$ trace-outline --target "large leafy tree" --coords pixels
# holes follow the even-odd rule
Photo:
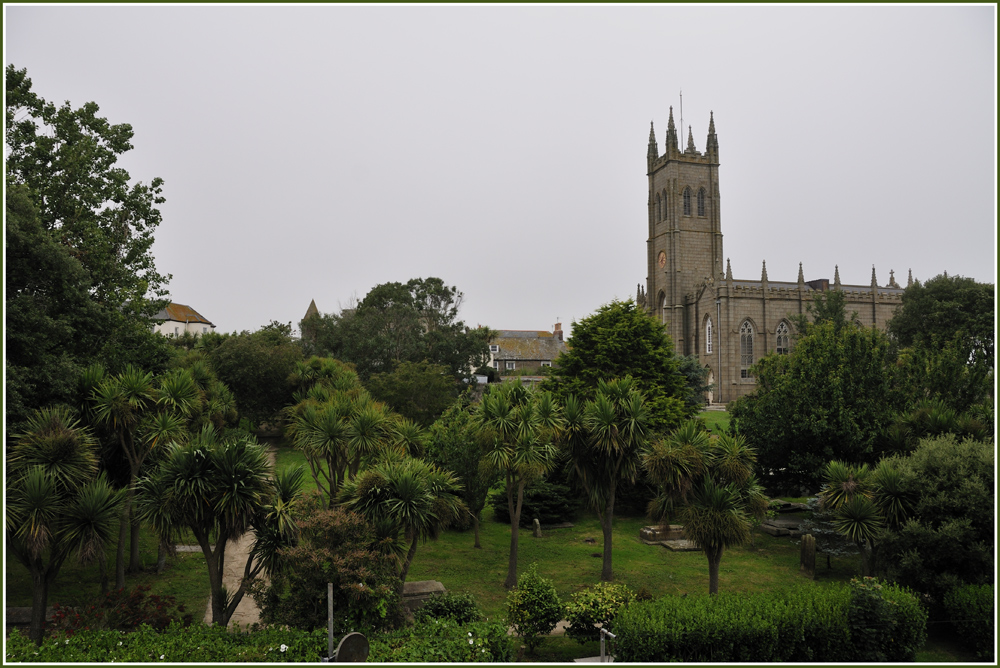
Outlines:
[[[208,361],[215,375],[234,393],[240,415],[257,424],[266,423],[276,423],[282,410],[292,399],[292,388],[287,381],[302,358],[301,348],[292,339],[290,325],[274,321],[252,333],[247,331],[227,337],[208,353]]]
[[[508,589],[516,585],[520,518],[525,488],[531,482],[539,479],[554,467],[557,452],[555,443],[564,424],[558,404],[550,392],[536,392],[516,382],[490,386],[476,412],[475,423],[481,445],[485,451],[484,461],[488,472],[498,475],[504,483],[511,526],[511,538],[507,576],[503,585]]]
[[[945,273],[922,283],[916,281],[905,290],[901,306],[888,324],[889,333],[902,349],[900,356],[906,389],[914,402],[931,399],[942,402],[960,414],[977,405],[992,406],[994,393],[995,339],[994,325],[995,311],[995,288],[993,284],[979,283],[970,278],[949,275]]]
[[[584,489],[590,504],[597,512],[602,527],[604,548],[601,579],[608,582],[613,579],[612,556],[612,527],[618,483],[622,481],[634,482],[638,474],[641,452],[648,440],[650,417],[643,395],[635,387],[631,376],[620,380],[600,381],[595,399],[584,404],[571,395],[564,403],[564,423],[561,442],[570,459],[571,470]]]
[[[721,558],[726,548],[743,544],[750,540],[753,522],[765,517],[768,500],[754,474],[756,452],[739,436],[712,437],[695,422],[687,422],[664,439],[655,442],[642,454],[643,465],[649,477],[659,488],[658,496],[649,504],[650,515],[661,522],[675,517],[683,524],[685,537],[699,545],[706,556],[709,568],[709,594],[718,593]]]
[[[104,558],[105,546],[112,541],[123,495],[113,490],[103,475],[98,475],[97,442],[86,428],[82,427],[68,409],[63,407],[38,410],[29,419],[26,432],[16,437],[7,454],[5,545],[15,559],[27,568],[31,576],[33,589],[32,608],[29,636],[40,645],[44,632],[48,590],[67,558],[74,554],[84,563]]]
[[[129,362],[159,372],[169,356],[163,341],[150,330],[151,317],[165,304],[167,277],[157,272],[151,248],[155,229],[161,223],[162,179],[133,183],[129,173],[116,163],[132,146],[133,129],[127,124],[112,124],[98,115],[99,107],[92,101],[75,110],[68,102],[58,107],[36,95],[25,70],[6,66],[5,148],[7,203],[13,224],[7,232],[8,252],[14,252],[5,269],[8,308],[13,318],[4,323],[15,354],[7,360],[15,414],[7,413],[17,421],[46,401],[69,401],[68,390],[80,368],[98,360],[117,372]]]
[[[365,385],[375,398],[388,404],[394,411],[424,427],[429,427],[452,403],[456,398],[459,385],[447,367],[425,361],[419,362],[403,361],[397,365],[392,372],[375,374],[369,378]]]
[[[493,332],[485,327],[470,328],[457,318],[464,295],[455,287],[446,285],[440,278],[412,279],[406,283],[391,282],[375,286],[355,308],[348,308],[335,315],[314,315],[302,322],[302,332],[308,332],[307,353],[330,356],[354,364],[363,381],[377,373],[390,373],[402,362],[427,362],[445,367],[454,379],[468,379],[472,370],[482,366],[488,358],[488,344]]]
[[[277,551],[294,540],[295,530],[293,511],[302,470],[282,470],[273,475],[266,451],[252,436],[236,433],[229,436],[220,435],[211,424],[206,424],[198,434],[185,444],[171,443],[165,455],[154,470],[137,483],[139,516],[164,535],[188,528],[202,550],[208,567],[211,596],[212,624],[226,625],[254,579],[277,563]],[[252,531],[257,535],[244,569],[243,581],[235,592],[227,592],[223,583],[226,544]]]
[[[485,451],[477,436],[470,395],[466,393],[453,403],[429,429],[426,458],[443,469],[454,472],[463,485],[461,495],[469,511],[474,531],[474,548],[480,548],[480,519],[489,491],[498,478],[498,472],[490,470],[484,461]],[[456,523],[461,525],[461,519]]]
[[[738,399],[730,405],[731,425],[758,451],[758,461],[768,488],[772,490],[815,493],[818,489],[826,463],[835,458],[850,463],[873,463],[880,458],[880,438],[906,403],[894,381],[895,359],[888,336],[873,328],[864,328],[851,323],[839,326],[832,319],[811,324],[807,334],[799,337],[790,355],[767,355],[754,366],[757,388],[753,393]]]
[[[637,389],[645,395],[651,416],[651,428],[664,434],[697,412],[697,404],[686,402],[691,392],[685,376],[681,373],[673,345],[663,326],[628,299],[624,302],[614,301],[601,307],[593,314],[572,325],[572,337],[568,340],[569,350],[561,354],[551,376],[541,386],[562,399],[572,394],[585,401],[596,397],[599,381],[631,376]]]

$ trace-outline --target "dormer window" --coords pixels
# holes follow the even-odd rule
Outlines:
[[[495,344],[490,344],[489,349],[491,353],[495,353],[499,352],[499,345]]]

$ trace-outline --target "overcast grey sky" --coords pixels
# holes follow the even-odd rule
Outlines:
[[[135,180],[164,177],[166,202],[154,249],[160,271],[172,274],[171,299],[196,308],[222,331],[255,329],[273,319],[297,325],[313,298],[322,312],[335,312],[379,283],[436,275],[464,292],[463,320],[500,329],[549,329],[558,318],[567,326],[613,298],[629,298],[646,278],[646,147],[652,119],[662,153],[669,107],[691,127],[696,146],[703,151],[711,109],[719,138],[722,229],[735,278],[757,279],[765,259],[770,280],[795,280],[802,261],[806,279],[833,278],[835,264],[844,283],[869,284],[873,263],[881,286],[892,270],[904,286],[908,268],[920,280],[946,271],[996,282],[996,6],[271,6],[5,6],[5,63],[26,67],[37,92],[50,101],[97,102],[110,122],[133,124],[135,148],[123,162]]]

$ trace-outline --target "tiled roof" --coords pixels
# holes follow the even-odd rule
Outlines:
[[[499,347],[499,351],[493,355],[495,360],[543,360],[550,361],[556,359],[560,353],[566,349],[565,343],[548,331],[535,331],[501,330],[496,338],[491,342]]]
[[[171,302],[154,316],[154,320],[167,321],[174,321],[184,323],[195,322],[204,323],[214,327],[214,325],[189,306]]]

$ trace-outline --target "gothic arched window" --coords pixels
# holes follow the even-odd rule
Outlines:
[[[683,215],[690,216],[692,212],[691,191],[690,187],[685,187],[683,194]]]
[[[740,329],[740,372],[741,378],[750,378],[750,369],[754,362],[754,352],[753,347],[754,331],[752,326],[749,321],[744,321]]]
[[[789,350],[789,329],[786,323],[783,320],[778,326],[776,330],[776,352],[781,355],[788,354]]]
[[[656,199],[656,221],[662,221],[662,206],[661,199],[659,194],[657,194]]]
[[[660,294],[659,305],[661,319],[661,323],[666,324],[666,300],[665,295],[662,291]]]
[[[697,216],[706,216],[705,210],[705,188],[700,188],[697,195]]]
[[[711,318],[707,318],[706,323],[705,338],[706,344],[706,348],[705,352],[709,354],[713,352],[713,329],[712,322]]]

